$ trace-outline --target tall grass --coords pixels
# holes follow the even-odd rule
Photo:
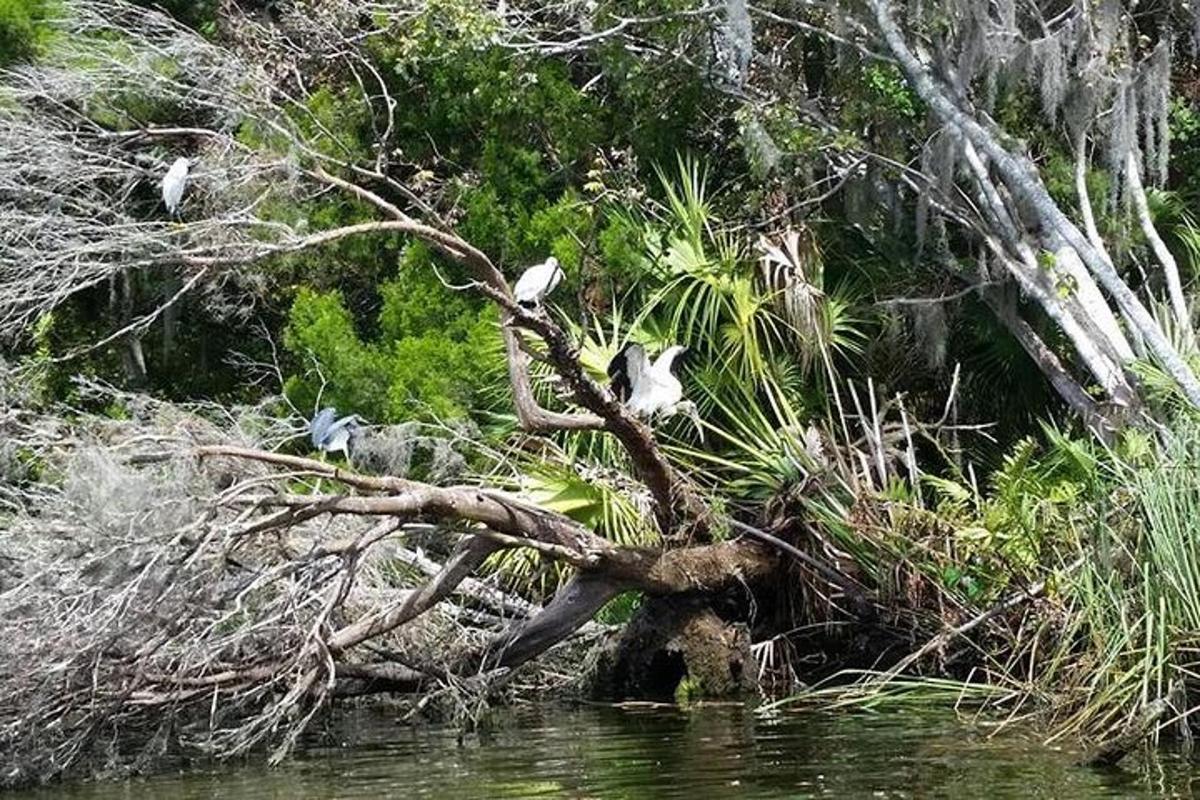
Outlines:
[[[1187,718],[1195,711],[1200,638],[1200,424],[1190,420],[1178,423],[1162,440],[1152,457],[1134,463],[1115,457],[1106,508],[1093,508],[1093,524],[1076,528],[1074,540],[1081,566],[1061,588],[1067,622],[1058,645],[1039,670],[1039,683],[1055,703],[1058,733],[1104,738],[1138,725],[1146,710],[1158,701],[1168,700],[1168,712],[1158,720],[1159,727]]]
[[[971,698],[1014,719],[1040,718],[1052,739],[1071,738],[1092,744],[1135,732],[1154,735],[1167,728],[1187,733],[1200,704],[1200,421],[1183,418],[1152,438],[1133,430],[1113,449],[1074,439],[1048,426],[1040,439],[1020,442],[982,490],[943,477],[931,482],[928,509],[892,500],[870,526],[843,524],[837,535],[845,550],[862,559],[880,598],[887,599],[887,572],[921,574],[936,593],[936,603],[955,611],[915,632],[914,645],[1006,602],[1034,584],[1040,591],[965,635],[947,637],[923,659],[902,659],[894,669],[840,673],[785,702],[870,708],[891,702],[934,703]],[[938,570],[955,564],[986,588],[973,593]],[[947,650],[959,655],[953,670],[945,671]],[[896,613],[906,599],[893,595],[889,602]],[[924,534],[904,521],[924,519]],[[832,531],[836,514],[823,522]]]

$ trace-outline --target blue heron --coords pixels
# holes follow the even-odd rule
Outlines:
[[[356,415],[350,415],[340,418],[336,418],[336,408],[326,407],[314,416],[309,427],[310,436],[313,446],[325,453],[333,453],[341,451],[348,462],[350,461],[350,443],[360,423],[360,418]]]

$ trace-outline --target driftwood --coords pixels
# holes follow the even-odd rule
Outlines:
[[[193,444],[223,435],[199,419],[150,400],[132,421],[99,423],[97,433],[69,440],[69,429],[15,408],[3,422],[16,439],[62,466],[64,486],[32,484],[10,495],[20,509],[0,548],[0,659],[8,666],[0,676],[0,748],[17,768],[4,781],[18,784],[93,765],[100,740],[138,749],[163,742],[162,725],[181,727],[167,739],[227,757],[269,743],[282,758],[311,720],[336,698],[396,692],[466,699],[509,681],[515,669],[579,635],[592,642],[606,630],[590,622],[596,611],[618,593],[633,589],[655,597],[707,596],[735,590],[771,575],[779,562],[777,551],[749,538],[671,547],[619,547],[567,517],[537,507],[518,496],[478,485],[438,486],[401,478],[359,474],[322,461],[233,444]],[[482,571],[488,556],[520,546],[576,571],[543,608],[502,590]],[[413,567],[417,585],[397,588],[388,576],[396,563]],[[409,543],[419,530],[425,552]],[[320,485],[319,494],[297,491]]]

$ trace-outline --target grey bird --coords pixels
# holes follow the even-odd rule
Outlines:
[[[350,444],[361,420],[356,414],[338,418],[334,407],[326,407],[314,416],[309,427],[310,438],[314,447],[326,453],[342,452],[349,461]]]

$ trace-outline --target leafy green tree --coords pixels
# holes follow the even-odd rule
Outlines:
[[[494,311],[469,301],[441,285],[430,270],[409,263],[398,277],[381,285],[382,304],[375,321],[376,332],[368,338],[361,335],[340,291],[299,290],[292,307],[284,340],[301,373],[289,380],[288,391],[300,408],[315,407],[320,392],[322,404],[331,404],[348,413],[352,411],[378,422],[461,418],[472,412],[487,388],[502,380],[503,357]],[[406,260],[419,261],[429,258],[425,252]]]

